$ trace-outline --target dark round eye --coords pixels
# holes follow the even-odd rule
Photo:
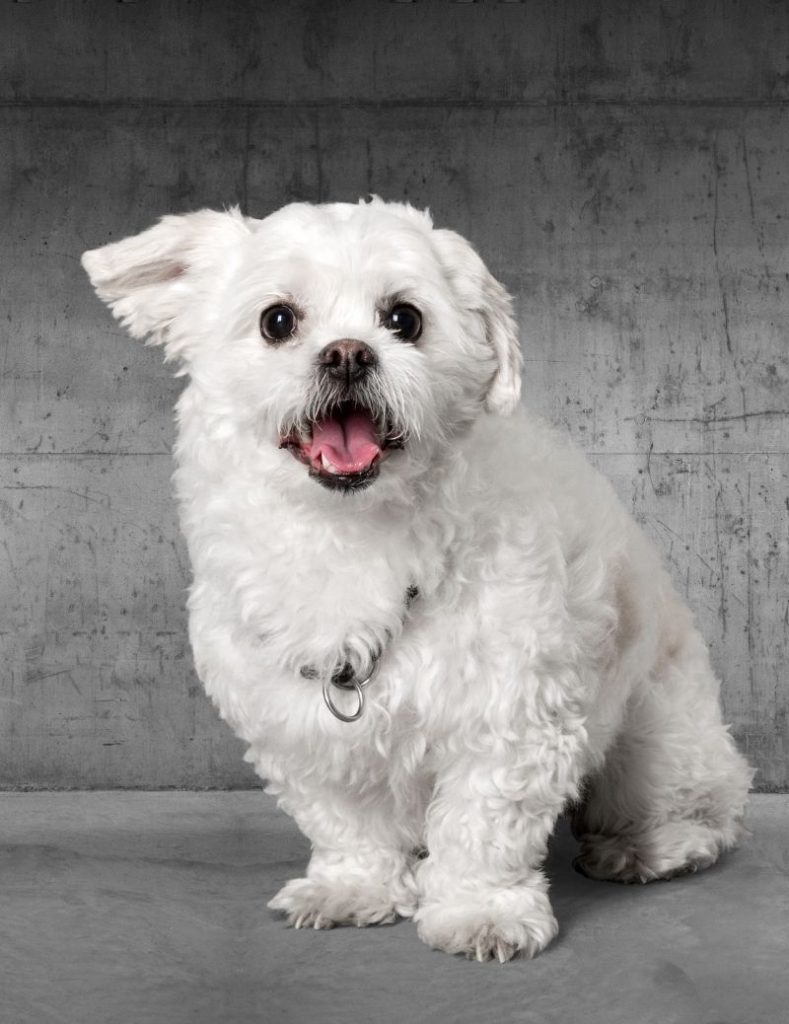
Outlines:
[[[386,327],[404,341],[416,341],[422,333],[422,320],[420,312],[410,304],[396,304],[385,317],[383,322]]]
[[[283,341],[290,337],[295,333],[297,322],[296,314],[288,305],[280,304],[266,309],[260,316],[260,330],[263,337],[269,341],[276,343]]]

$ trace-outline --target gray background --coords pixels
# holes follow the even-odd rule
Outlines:
[[[189,576],[171,497],[172,406],[180,386],[156,352],[126,338],[91,293],[77,260],[82,250],[143,229],[162,213],[237,202],[258,217],[290,200],[354,199],[371,191],[431,207],[437,222],[466,234],[516,297],[525,355],[525,401],[565,428],[609,478],[664,554],[677,585],[693,604],[723,680],[724,708],[739,741],[759,768],[758,787],[784,790],[789,780],[785,640],[789,628],[787,259],[789,147],[789,4],[763,0],[479,3],[304,0],[300,2],[42,2],[0,4],[0,184],[2,281],[0,435],[0,784],[9,787],[218,787],[255,785],[236,743],[201,693],[186,644],[184,602]]]

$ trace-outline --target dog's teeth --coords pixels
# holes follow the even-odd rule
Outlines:
[[[323,469],[330,473],[334,475],[338,475],[341,471],[329,461],[326,456],[325,453],[321,452],[321,464]]]

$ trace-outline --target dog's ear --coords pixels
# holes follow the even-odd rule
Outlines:
[[[164,217],[153,227],[137,235],[84,253],[82,263],[99,297],[107,303],[118,320],[136,337],[150,336],[153,343],[166,343],[172,324],[199,291],[201,278],[209,274],[216,275],[223,264],[223,253],[230,244],[249,230],[244,219],[236,208],[226,212],[204,210],[189,214]]]
[[[487,339],[493,350],[498,364],[485,399],[486,410],[507,416],[515,409],[520,398],[522,357],[516,324],[512,315],[512,299],[504,287],[490,274],[481,258],[467,241],[453,231],[442,229],[433,231],[431,237],[436,241],[440,255],[460,301],[468,309],[481,315],[485,323]]]

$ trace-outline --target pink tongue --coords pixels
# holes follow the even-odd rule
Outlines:
[[[368,413],[356,410],[338,419],[330,419],[314,423],[312,430],[312,443],[310,447],[310,459],[316,467],[320,467],[322,453],[341,473],[358,473],[369,467],[381,450],[374,424]]]

